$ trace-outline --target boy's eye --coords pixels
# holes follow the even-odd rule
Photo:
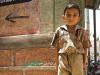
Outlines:
[[[71,14],[66,14],[66,17],[71,17]]]
[[[66,14],[66,17],[78,17],[80,15],[78,14]]]

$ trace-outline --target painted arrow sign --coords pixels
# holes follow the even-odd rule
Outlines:
[[[25,18],[29,18],[29,16],[13,16],[13,14],[9,14],[9,15],[5,17],[5,20],[15,23],[13,22],[17,22],[12,19],[20,19]]]

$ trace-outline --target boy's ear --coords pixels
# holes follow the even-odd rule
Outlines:
[[[65,16],[63,14],[62,17],[63,21],[65,18]]]
[[[63,21],[67,20],[66,19],[65,15],[62,15],[62,16]]]
[[[81,18],[79,16],[78,20],[79,22]]]

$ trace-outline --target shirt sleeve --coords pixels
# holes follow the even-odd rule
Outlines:
[[[56,46],[56,45],[58,41],[59,36],[59,32],[58,29],[57,29],[54,34],[53,37],[51,44],[51,46]]]
[[[83,29],[82,40],[83,48],[90,48],[91,47],[91,43],[89,37],[88,36],[88,32],[87,32],[84,30]]]

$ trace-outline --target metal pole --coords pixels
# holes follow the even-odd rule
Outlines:
[[[89,9],[86,9],[86,21],[88,32],[88,37],[90,34],[90,24],[89,13]],[[88,50],[88,69],[89,71],[90,61],[90,47]],[[89,36],[89,38],[90,38],[90,37]]]
[[[94,23],[94,58],[95,64],[97,61],[97,49],[96,45],[97,47],[96,40],[96,9],[94,7],[93,11],[93,15]]]

